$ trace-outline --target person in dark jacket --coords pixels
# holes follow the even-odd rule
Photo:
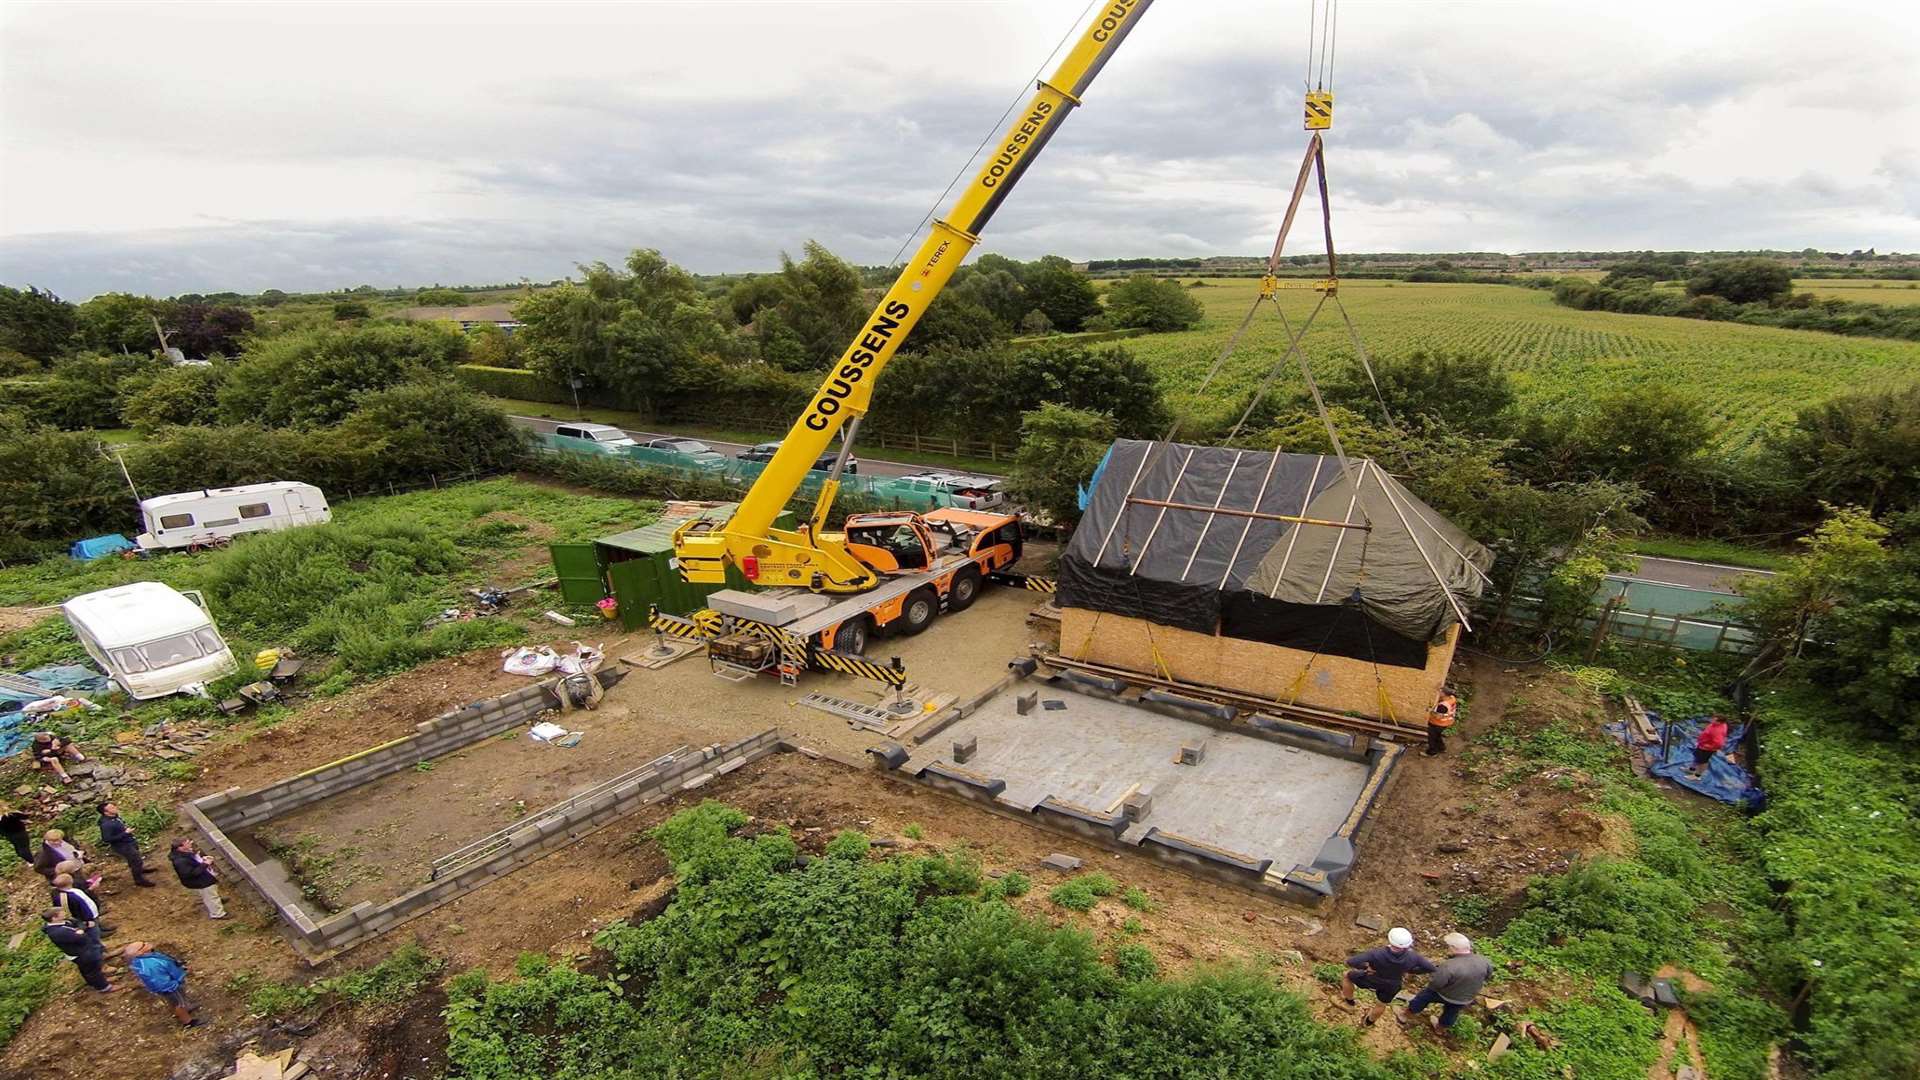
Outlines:
[[[43,932],[48,939],[75,963],[87,985],[100,993],[114,989],[103,971],[104,949],[98,937],[57,908],[50,908],[43,913],[44,921]]]
[[[217,878],[213,871],[213,861],[197,852],[191,838],[181,837],[173,842],[169,858],[182,886],[198,893],[210,919],[223,919],[227,917],[217,886]]]
[[[25,814],[4,804],[0,804],[0,835],[16,852],[21,860],[30,864],[34,862],[27,827],[28,818]]]
[[[98,937],[113,933],[113,928],[103,922],[101,905],[96,897],[85,889],[78,887],[70,873],[60,873],[54,877],[51,884],[53,905],[68,912],[73,919],[80,922]]]
[[[1454,931],[1443,938],[1451,955],[1436,967],[1427,984],[1408,1004],[1405,1017],[1396,1013],[1396,1019],[1403,1025],[1410,1023],[1408,1017],[1419,1014],[1428,1006],[1437,1002],[1442,1006],[1438,1019],[1429,1018],[1429,1023],[1436,1032],[1445,1033],[1451,1029],[1466,1006],[1471,1004],[1492,974],[1492,965],[1486,958],[1474,953],[1471,941],[1464,935]]]
[[[1414,938],[1406,928],[1394,927],[1387,934],[1387,945],[1371,949],[1348,958],[1341,984],[1343,1002],[1356,1006],[1355,988],[1370,990],[1376,998],[1362,1021],[1367,1027],[1376,1023],[1399,993],[1408,974],[1428,974],[1435,970],[1436,964],[1413,950]]]
[[[153,887],[157,884],[149,879],[141,854],[137,837],[119,816],[117,805],[109,801],[100,808],[99,828],[103,844],[128,863],[134,884],[141,887]]]
[[[59,864],[70,861],[86,865],[86,853],[72,844],[61,830],[51,829],[45,832],[42,843],[33,860],[36,871],[50,880],[57,873]],[[86,877],[97,883],[97,875],[76,873],[76,880]]]

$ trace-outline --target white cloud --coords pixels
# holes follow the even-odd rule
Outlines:
[[[0,11],[0,281],[41,283],[76,297],[113,287],[155,292],[540,279],[647,244],[698,270],[757,269],[811,237],[858,261],[885,260],[1082,8],[1081,0],[916,3],[58,4],[15,0]],[[1841,19],[1807,4],[1537,1],[1529,4],[1351,3],[1343,12],[1335,81],[1340,106],[1330,151],[1338,236],[1349,250],[1802,246],[1920,250],[1920,7],[1888,4]],[[988,231],[985,247],[1027,257],[1053,250],[1079,257],[1264,251],[1298,160],[1305,0],[1167,1],[1152,10]]]

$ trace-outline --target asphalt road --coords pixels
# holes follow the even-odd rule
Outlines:
[[[1640,580],[1651,581],[1732,594],[1734,581],[1744,575],[1770,576],[1771,572],[1689,561],[1642,556],[1633,575]]]
[[[941,470],[934,466],[918,465],[874,459],[859,453],[856,446],[855,456],[859,463],[859,474],[873,476],[906,476]],[[551,433],[558,424],[568,422],[518,415],[509,415],[512,421],[540,433]],[[742,444],[717,441],[699,436],[684,436],[698,439],[716,451],[730,458],[749,448],[749,444]],[[676,437],[675,433],[622,429],[627,435],[642,442],[657,438]]]

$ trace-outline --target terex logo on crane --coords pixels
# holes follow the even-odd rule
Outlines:
[[[829,418],[839,412],[841,401],[851,393],[854,384],[860,381],[881,352],[886,349],[895,333],[912,309],[908,303],[900,300],[890,300],[880,309],[840,368],[815,398],[804,421],[805,427],[815,431],[825,431],[830,423]]]

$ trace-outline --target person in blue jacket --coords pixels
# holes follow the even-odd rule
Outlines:
[[[129,970],[147,990],[168,1002],[180,1023],[186,1027],[196,1027],[202,1022],[192,1015],[192,1005],[183,991],[188,972],[182,963],[168,954],[155,950],[150,944],[143,942],[131,942],[122,950]]]

